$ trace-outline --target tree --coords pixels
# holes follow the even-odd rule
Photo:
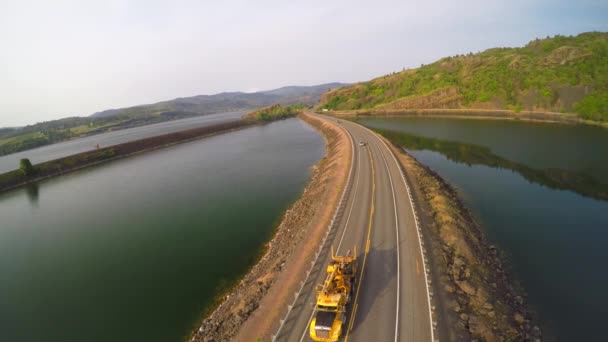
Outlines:
[[[35,170],[31,163],[29,159],[25,158],[20,160],[20,172],[25,176],[30,176],[34,174],[35,172]]]

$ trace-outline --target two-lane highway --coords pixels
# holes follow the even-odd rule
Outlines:
[[[344,341],[433,341],[433,331],[426,275],[414,211],[404,179],[397,161],[392,152],[379,136],[358,124],[342,120],[340,125],[347,131],[355,150],[352,166],[350,188],[347,192],[346,205],[322,253],[305,283],[303,290],[277,336],[277,341],[310,341],[308,328],[313,314],[316,297],[315,285],[322,283],[326,276],[325,267],[329,259],[329,246],[333,245],[337,254],[345,254],[356,246],[359,265],[356,284],[342,335]],[[320,116],[326,120],[338,120],[325,116]],[[360,141],[366,145],[360,147]]]

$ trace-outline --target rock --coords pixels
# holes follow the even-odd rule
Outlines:
[[[459,285],[459,286],[462,291],[471,296],[473,296],[476,294],[477,290],[476,288],[471,285],[468,281],[463,281],[457,284]]]
[[[488,317],[493,318],[495,317],[495,313],[494,311],[490,311],[487,313]]]
[[[459,313],[462,309],[461,307],[456,299],[450,299],[446,304],[448,308],[452,309],[455,312]]]
[[[468,297],[464,296],[459,296],[458,295],[457,300],[461,305],[465,305],[469,303]],[[457,293],[461,294],[465,294],[460,290],[458,290]]]
[[[514,316],[514,320],[520,325],[524,323],[525,319],[523,315],[519,313],[515,313]]]
[[[515,300],[518,303],[516,304],[522,305],[523,303],[524,302],[522,297],[521,296],[517,296],[516,295]]]
[[[469,330],[473,336],[480,337],[484,341],[496,341],[496,336],[493,334],[492,329],[487,326],[485,320],[479,318],[475,316],[471,316],[469,319]]]
[[[463,313],[461,314],[459,315],[461,316],[459,316],[461,320],[466,321],[468,321],[469,317],[467,314]]]
[[[465,264],[463,260],[461,258],[457,257],[455,257],[453,261],[454,266],[461,266]]]

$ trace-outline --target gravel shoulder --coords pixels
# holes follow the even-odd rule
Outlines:
[[[307,268],[314,257],[314,253],[320,243],[338,203],[347,178],[352,159],[349,137],[345,131],[333,122],[304,112],[299,117],[319,131],[323,135],[325,142],[325,155],[312,169],[312,176],[301,197],[285,212],[272,240],[265,246],[265,252],[259,261],[230,292],[220,302],[216,309],[204,319],[200,327],[192,333],[190,340],[195,341],[268,341],[276,330],[280,319],[284,316],[296,290],[306,274]]]

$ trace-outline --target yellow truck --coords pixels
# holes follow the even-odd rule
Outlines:
[[[356,246],[352,256],[349,250],[345,256],[335,256],[332,245],[331,254],[331,260],[327,266],[327,277],[323,284],[317,285],[317,300],[310,326],[310,337],[315,341],[338,341],[342,332],[342,328],[346,315],[346,308],[350,300],[355,280],[356,268]]]

